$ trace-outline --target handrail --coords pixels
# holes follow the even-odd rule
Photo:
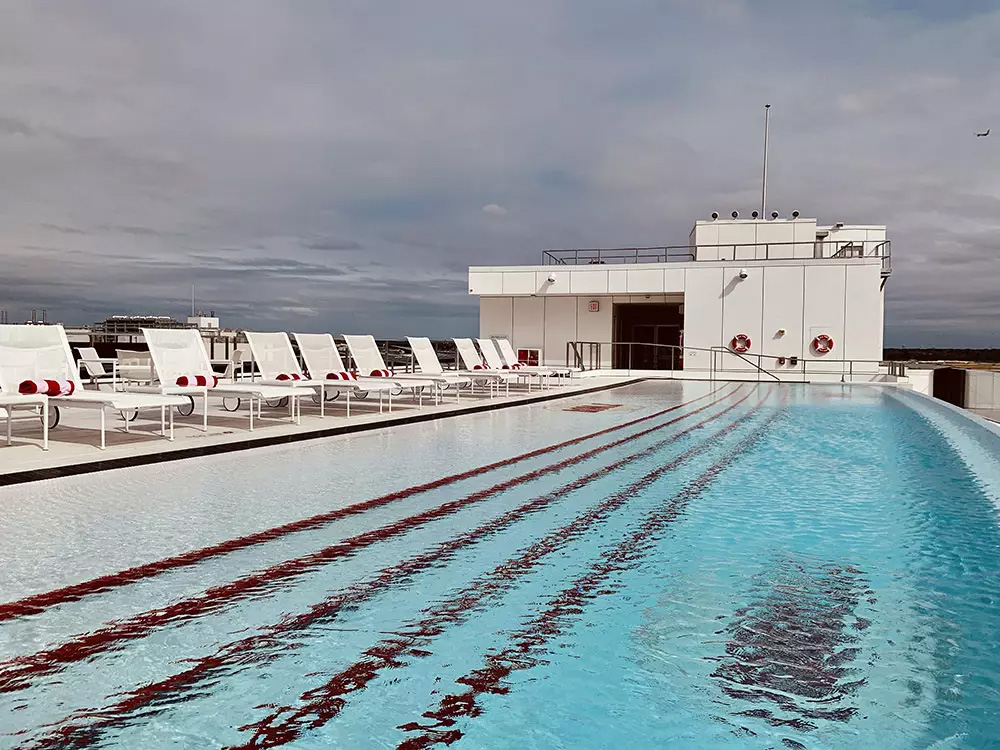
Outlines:
[[[693,370],[707,370],[714,378],[716,357],[718,353],[730,354],[738,357],[756,369],[780,381],[780,377],[763,365],[765,360],[773,361],[775,367],[781,367],[777,360],[796,361],[792,366],[796,369],[781,369],[780,374],[799,375],[804,379],[811,375],[840,375],[844,381],[849,377],[853,383],[855,365],[867,364],[886,367],[888,376],[905,377],[906,371],[904,364],[871,359],[842,359],[825,356],[820,359],[810,359],[798,356],[751,353],[747,357],[724,346],[705,347],[647,342],[622,342],[568,341],[566,345],[566,366],[582,370],[594,370],[605,369],[603,353],[605,345],[614,353],[614,347],[627,346],[630,350],[628,366],[620,369],[633,369],[631,352],[633,347],[671,350],[671,372],[679,359],[684,359],[687,352],[706,352],[710,354],[708,368],[697,367]],[[840,369],[825,369],[833,365],[841,365]],[[862,373],[871,374],[872,370],[863,368]],[[683,369],[691,369],[686,362]]]
[[[640,247],[547,249],[542,251],[542,265],[602,265],[608,263],[628,264],[676,262],[708,262],[750,260],[791,260],[804,261],[854,257],[882,258],[883,276],[891,273],[891,241],[859,240],[839,239],[760,243],[738,243]]]
[[[710,364],[711,370],[714,374],[714,356],[715,352],[719,352],[731,354],[746,362],[756,368],[759,373],[763,373],[768,375],[778,382],[781,382],[781,379],[773,373],[761,367],[759,363],[754,363],[746,357],[740,352],[722,346],[712,347],[713,356]],[[756,355],[760,357],[765,355]]]

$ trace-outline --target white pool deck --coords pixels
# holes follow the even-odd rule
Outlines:
[[[244,405],[237,412],[225,412],[219,400],[210,401],[207,432],[203,431],[200,404],[191,416],[174,415],[174,441],[169,441],[160,435],[159,410],[149,410],[127,426],[116,412],[107,411],[107,448],[100,450],[99,412],[89,409],[63,408],[59,425],[50,431],[49,450],[43,451],[41,419],[23,411],[15,413],[11,446],[0,439],[0,485],[43,479],[58,476],[182,458],[307,439],[320,439],[362,430],[387,428],[416,420],[437,419],[494,408],[510,407],[593,392],[596,401],[607,388],[636,381],[635,377],[578,377],[546,389],[511,387],[510,394],[491,398],[485,393],[464,391],[457,403],[453,391],[446,391],[444,400],[437,406],[425,395],[422,408],[407,395],[394,397],[392,412],[379,410],[378,398],[351,399],[351,417],[347,418],[344,398],[325,404],[325,417],[307,395],[302,398],[300,425],[289,421],[288,408],[263,408],[262,418],[255,421],[253,432],[249,430],[248,406]]]

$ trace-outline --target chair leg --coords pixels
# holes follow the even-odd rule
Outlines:
[[[100,449],[103,450],[106,448],[106,420],[105,409],[100,407],[101,423],[101,442]]]
[[[47,401],[43,405],[43,450],[46,451],[49,449],[49,405]],[[8,411],[8,445],[10,442],[10,411]]]

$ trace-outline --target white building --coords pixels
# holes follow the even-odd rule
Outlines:
[[[818,225],[814,218],[697,221],[686,246],[678,247],[544,251],[542,266],[470,267],[469,294],[480,296],[480,336],[509,338],[517,348],[547,364],[570,364],[633,371],[673,369],[677,375],[700,377],[715,371],[760,375],[758,367],[787,380],[839,379],[847,373],[855,379],[876,379],[883,346],[883,289],[892,266],[885,226]]]

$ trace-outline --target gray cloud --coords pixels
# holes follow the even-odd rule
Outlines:
[[[185,314],[193,282],[203,303],[234,325],[445,335],[474,332],[476,301],[467,297],[463,270],[470,264],[536,262],[544,247],[684,244],[691,221],[713,210],[751,209],[757,200],[761,104],[773,103],[770,202],[830,221],[889,224],[896,270],[887,287],[887,344],[999,345],[995,238],[1000,224],[1000,142],[971,135],[992,124],[1000,136],[1000,103],[986,94],[1000,85],[1000,15],[990,2],[820,0],[637,0],[484,4],[439,0],[422,3],[283,3],[264,0],[53,2],[8,2],[0,35],[0,159],[5,177],[0,183],[0,305],[16,318],[42,306],[64,321],[83,322],[119,312]]]

